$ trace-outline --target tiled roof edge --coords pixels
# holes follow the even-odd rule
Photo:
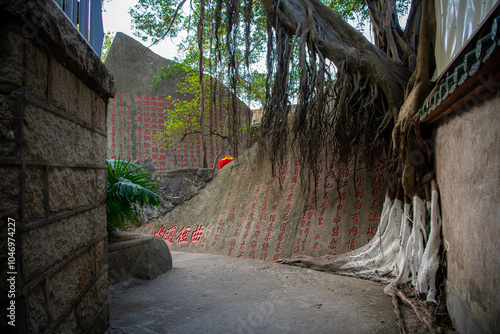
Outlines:
[[[436,93],[430,96],[430,97],[419,110],[420,116],[419,121],[422,122],[433,111],[461,86],[465,83],[467,79],[476,74],[479,70],[491,57],[495,51],[499,48],[500,42],[500,15],[493,20],[490,32],[477,41],[476,47],[465,55],[462,63],[457,65],[452,73],[445,78],[443,82],[439,87]]]

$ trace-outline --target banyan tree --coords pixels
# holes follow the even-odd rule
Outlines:
[[[418,111],[433,87],[431,80],[435,70],[434,49],[436,25],[435,2],[430,0],[349,0],[326,3],[320,0],[260,0],[259,4],[250,0],[201,0],[192,6],[197,27],[200,74],[204,69],[204,49],[210,48],[211,66],[224,64],[227,70],[229,87],[236,93],[239,81],[252,50],[252,34],[257,33],[256,21],[264,15],[267,37],[267,74],[264,113],[260,131],[260,149],[272,158],[273,171],[279,170],[291,145],[298,145],[305,168],[301,176],[307,182],[315,172],[318,161],[333,151],[342,163],[362,158],[370,160],[382,152],[386,162],[386,195],[376,236],[366,245],[347,254],[316,257],[301,256],[280,261],[288,264],[303,265],[314,269],[367,278],[388,283],[384,291],[392,297],[397,314],[398,298],[414,309],[431,331],[439,330],[424,302],[409,298],[399,287],[403,284],[409,285],[430,304],[436,301],[439,292],[435,281],[440,263],[441,227],[438,186],[433,173],[433,151],[426,143],[426,132],[420,129],[416,120]],[[175,24],[174,20],[185,3],[173,1],[169,18],[158,27],[157,38],[164,37]],[[369,20],[373,43],[347,22],[346,18],[355,14]],[[296,95],[297,105],[291,113],[292,87]],[[403,12],[407,14],[405,26],[401,26],[399,17]],[[210,14],[209,30],[205,29],[207,17],[206,7]],[[245,62],[241,62],[241,54],[245,54]]]

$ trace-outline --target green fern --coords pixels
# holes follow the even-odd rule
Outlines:
[[[107,187],[107,200],[106,204],[107,224],[108,233],[115,233],[117,228],[124,229],[129,222],[134,223],[138,221],[143,208],[148,206],[152,208],[161,204],[161,196],[158,188],[159,184],[158,181],[150,179],[151,174],[144,172],[142,166],[123,160],[120,157],[106,161],[108,182]]]

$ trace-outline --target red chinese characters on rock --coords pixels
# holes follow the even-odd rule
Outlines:
[[[163,97],[157,96],[142,95],[138,94],[136,97],[136,118],[137,130],[136,134],[137,138],[137,145],[138,149],[137,156],[138,160],[143,164],[146,159],[150,159],[156,170],[163,171],[167,171],[167,153],[164,148],[160,146],[156,139],[156,134],[164,129],[163,111],[164,107]]]
[[[349,239],[346,245],[347,245],[347,249],[349,250],[353,250],[355,249],[355,245],[356,241],[355,239]]]
[[[165,241],[169,244],[172,244],[174,239],[175,231],[177,227],[175,224],[174,226],[170,227],[167,232],[165,237]]]
[[[176,238],[175,237],[176,231],[178,226],[174,225],[168,228],[168,230],[165,229],[164,225],[161,225],[157,231],[152,235],[156,238],[164,239],[168,244],[173,244],[175,238],[178,244],[188,243],[197,245],[201,239],[203,235],[204,231],[203,225],[197,225],[193,232],[191,226],[182,226]]]
[[[179,232],[179,233],[176,239],[178,243],[186,243],[188,242],[188,238],[191,228],[190,226],[186,227],[187,226],[183,226]]]
[[[154,237],[162,239],[164,239],[168,244],[172,244],[176,228],[177,228],[177,225],[175,225],[171,227],[166,231],[164,225],[161,225],[159,229],[154,233]]]
[[[198,244],[204,231],[202,225],[198,225],[195,230],[192,234],[190,243],[193,243]]]

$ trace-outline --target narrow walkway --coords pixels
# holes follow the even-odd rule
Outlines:
[[[107,334],[130,333],[280,333],[398,333],[391,299],[383,294],[383,288],[380,284],[358,279],[333,275],[308,269],[253,260],[239,259],[216,255],[188,253],[172,251],[174,269],[152,281],[130,280],[110,287],[110,327]],[[408,308],[401,307],[408,333],[427,333]]]

